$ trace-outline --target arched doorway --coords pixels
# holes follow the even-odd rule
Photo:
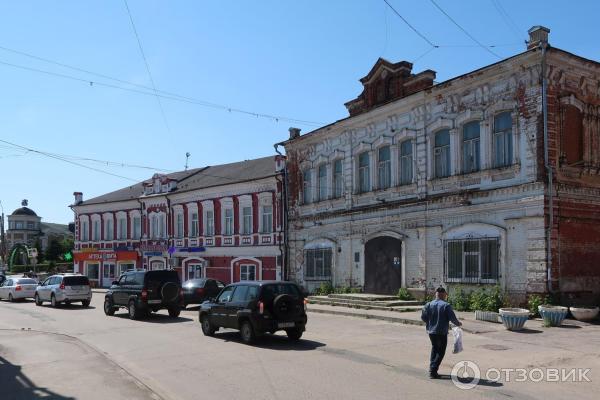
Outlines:
[[[385,236],[373,238],[366,242],[365,247],[365,282],[364,291],[367,293],[382,294],[396,294],[402,283],[402,241],[396,238]]]

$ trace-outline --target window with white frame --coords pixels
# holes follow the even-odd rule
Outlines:
[[[413,180],[413,148],[411,140],[404,140],[400,145],[400,176],[399,183],[402,185],[410,184]]]
[[[176,237],[179,238],[183,238],[184,232],[184,226],[183,215],[182,213],[178,213],[176,216]]]
[[[105,240],[113,240],[114,238],[114,229],[113,220],[112,216],[105,220],[105,228],[104,230]]]
[[[117,218],[117,239],[122,240],[127,239],[127,222],[126,218],[122,217]]]
[[[140,239],[141,237],[141,216],[137,215],[133,217],[133,239]]]
[[[155,239],[159,237],[159,223],[158,219],[159,219],[157,214],[152,214],[150,218],[150,224],[151,238]]]
[[[434,155],[433,159],[434,163],[434,178],[441,178],[450,176],[451,170],[450,143],[450,133],[447,128],[436,133],[434,137],[434,150],[433,148]]]
[[[271,233],[273,229],[273,209],[272,205],[266,205],[261,207],[261,214],[262,214],[261,218],[262,222],[261,227],[261,232],[264,233]]]
[[[120,275],[128,271],[133,271],[135,268],[135,264],[133,263],[120,263],[119,266],[119,275]]]
[[[513,163],[512,159],[513,155],[512,124],[511,112],[503,112],[494,117],[493,137],[494,155],[494,165],[496,168],[509,166]]]
[[[188,264],[188,275],[187,279],[195,279],[202,278],[202,264],[192,263],[194,264]]]
[[[115,266],[114,264],[110,264],[104,263],[103,266],[103,278],[106,279],[114,279],[115,277]]]
[[[364,152],[359,155],[358,160],[358,177],[359,193],[363,193],[367,192],[371,190],[370,177],[370,156],[368,152]]]
[[[240,266],[240,281],[252,281],[256,280],[256,265],[247,264],[243,264],[241,265]]]
[[[378,149],[378,189],[385,189],[391,187],[391,159],[390,146],[385,146]]]
[[[231,208],[226,208],[224,211],[224,221],[223,234],[227,236],[229,236],[233,235],[234,220],[233,215],[233,209]]]
[[[165,238],[167,234],[166,229],[166,222],[165,224],[166,215],[164,214],[160,214],[158,215],[159,229],[158,234],[159,234],[158,238]]]
[[[446,252],[445,267],[445,281],[450,282],[483,283],[489,282],[494,283],[499,279],[499,238],[470,238],[468,239],[454,239],[445,241]]]
[[[323,164],[318,167],[318,201],[322,201],[327,199],[327,168],[326,164]]]
[[[199,224],[198,213],[199,212],[195,211],[191,213],[191,228],[189,234],[190,237],[197,237],[199,234]]]
[[[316,249],[308,249],[304,250],[304,261],[305,259],[304,275],[305,279],[326,280],[331,279],[332,255],[332,248],[318,248]]]
[[[312,172],[309,168],[303,172],[303,202],[304,204],[308,204],[312,202]]]
[[[100,267],[99,263],[88,263],[86,267],[86,271],[87,275],[90,280],[98,280],[99,278],[99,267]]]
[[[100,241],[101,239],[101,227],[100,220],[94,220],[93,223],[93,241]]]
[[[472,173],[480,170],[480,125],[479,121],[473,121],[463,125],[463,140],[462,145],[463,167],[463,173]]]
[[[81,241],[88,241],[89,239],[89,225],[87,220],[81,220],[80,223],[80,235]]]
[[[343,193],[343,167],[342,160],[338,159],[333,162],[333,198],[340,198]]]
[[[214,211],[212,210],[206,210],[205,213],[205,225],[206,227],[205,232],[205,236],[214,236],[215,232],[214,217]]]
[[[252,213],[252,207],[250,206],[246,206],[242,208],[242,234],[243,234],[247,235],[252,233],[253,228]]]

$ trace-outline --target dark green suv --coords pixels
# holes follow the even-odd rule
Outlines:
[[[292,282],[270,281],[246,281],[229,285],[222,289],[217,298],[203,303],[199,311],[199,319],[204,335],[211,336],[220,328],[231,328],[240,330],[242,340],[246,343],[250,343],[265,333],[272,333],[282,330],[286,332],[289,339],[295,341],[300,339],[305,329],[307,318],[305,306],[305,295],[299,286]]]
[[[183,294],[180,280],[176,270],[155,270],[153,271],[135,271],[127,272],[120,276],[119,280],[114,282],[105,295],[104,308],[105,315],[112,316],[118,308],[127,308],[131,320],[139,319],[161,309],[167,309],[170,317],[175,318],[179,316],[183,303]]]

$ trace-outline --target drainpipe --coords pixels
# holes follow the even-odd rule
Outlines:
[[[281,206],[283,230],[283,240],[284,250],[280,252],[282,256],[282,280],[288,280],[288,256],[289,252],[288,237],[288,183],[287,164],[287,160],[285,160],[284,167],[282,173],[282,197]],[[273,145],[277,155],[283,156],[278,146],[283,146],[285,142],[280,142]]]
[[[548,292],[554,292],[552,285],[552,238],[551,238],[553,226],[553,170],[549,158],[548,127],[547,102],[547,89],[546,66],[546,62],[547,42],[541,41],[539,45],[542,53],[541,67],[542,79],[542,103],[543,125],[544,151],[544,162],[548,180],[547,184],[548,188],[549,225],[547,233],[547,286]]]

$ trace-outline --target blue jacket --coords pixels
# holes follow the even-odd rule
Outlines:
[[[426,324],[426,329],[429,334],[447,335],[449,327],[449,322],[451,322],[458,326],[461,325],[456,316],[450,304],[440,299],[436,299],[424,305],[422,312],[421,318]]]

